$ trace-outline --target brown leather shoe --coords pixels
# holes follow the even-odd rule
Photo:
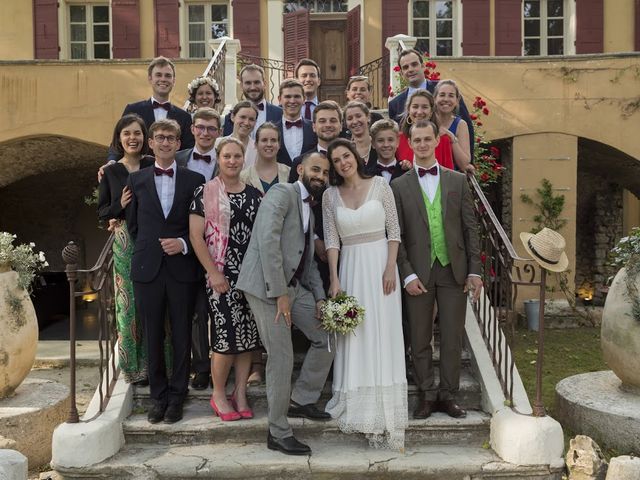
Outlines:
[[[455,400],[451,399],[450,400],[442,401],[440,403],[440,410],[446,413],[451,417],[456,418],[463,418],[467,416],[467,412],[458,405],[456,404]]]
[[[425,419],[431,416],[435,409],[435,401],[429,401],[424,399],[424,397],[419,399],[418,404],[416,408],[413,413],[413,419]]]

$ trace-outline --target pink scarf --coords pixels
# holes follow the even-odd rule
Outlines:
[[[226,192],[224,182],[217,176],[205,184],[203,193],[205,220],[205,231],[204,229],[205,242],[210,256],[219,272],[223,272],[229,235],[231,210],[230,203]],[[218,300],[220,294],[213,289],[213,299]]]

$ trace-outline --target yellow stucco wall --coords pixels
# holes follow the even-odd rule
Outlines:
[[[368,0],[363,3],[363,25],[367,27],[362,27],[362,40],[364,47],[364,56],[361,60],[361,65],[370,62],[380,57],[384,47],[382,40],[382,5],[381,0]]]
[[[268,9],[267,0],[260,0],[260,47],[261,45],[260,53],[262,57],[269,58],[269,47],[268,42],[269,34],[269,26]]]
[[[604,52],[628,52],[634,50],[634,36],[635,10],[637,3],[635,0],[604,0]]]
[[[140,53],[141,57],[149,59],[155,57],[155,27],[154,4],[154,0],[141,0],[139,5],[140,11],[140,35],[141,49]]]
[[[0,3],[0,60],[13,60],[34,59],[34,40],[33,23],[32,2],[24,0],[2,0]]]

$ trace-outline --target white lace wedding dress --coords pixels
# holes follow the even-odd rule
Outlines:
[[[338,335],[333,372],[333,395],[325,409],[337,420],[339,428],[346,433],[360,432],[365,434],[373,446],[402,450],[404,446],[404,434],[408,420],[407,390],[401,317],[401,286],[396,269],[396,290],[386,297],[383,293],[382,278],[388,255],[387,240],[400,240],[400,233],[394,199],[391,189],[382,177],[374,177],[365,202],[360,208],[354,210],[344,206],[337,188],[330,187],[323,196],[323,213],[326,248],[340,248],[339,275],[341,289],[356,298],[365,309],[365,319],[352,334]]]

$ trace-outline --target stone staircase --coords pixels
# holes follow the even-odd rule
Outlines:
[[[58,471],[66,478],[153,479],[359,479],[380,478],[469,480],[476,479],[561,479],[561,474],[547,466],[518,466],[502,461],[489,447],[491,415],[481,410],[482,393],[480,385],[474,377],[470,353],[464,351],[459,403],[469,411],[465,419],[453,419],[439,412],[425,420],[410,420],[406,435],[405,452],[371,449],[363,435],[341,433],[335,421],[317,422],[294,418],[290,419],[296,437],[310,445],[313,451],[312,456],[292,457],[266,449],[267,424],[265,386],[250,387],[248,394],[256,415],[255,419],[224,423],[214,416],[209,404],[210,390],[190,391],[183,420],[175,424],[149,424],[146,418],[146,409],[149,403],[149,388],[135,388],[133,396],[133,412],[121,423],[126,445],[114,456],[94,466]],[[417,389],[409,385],[409,412],[417,402]],[[318,404],[324,405],[331,395],[329,379]],[[296,355],[296,366],[300,363],[301,355]],[[436,345],[435,361],[438,365],[438,350]]]

